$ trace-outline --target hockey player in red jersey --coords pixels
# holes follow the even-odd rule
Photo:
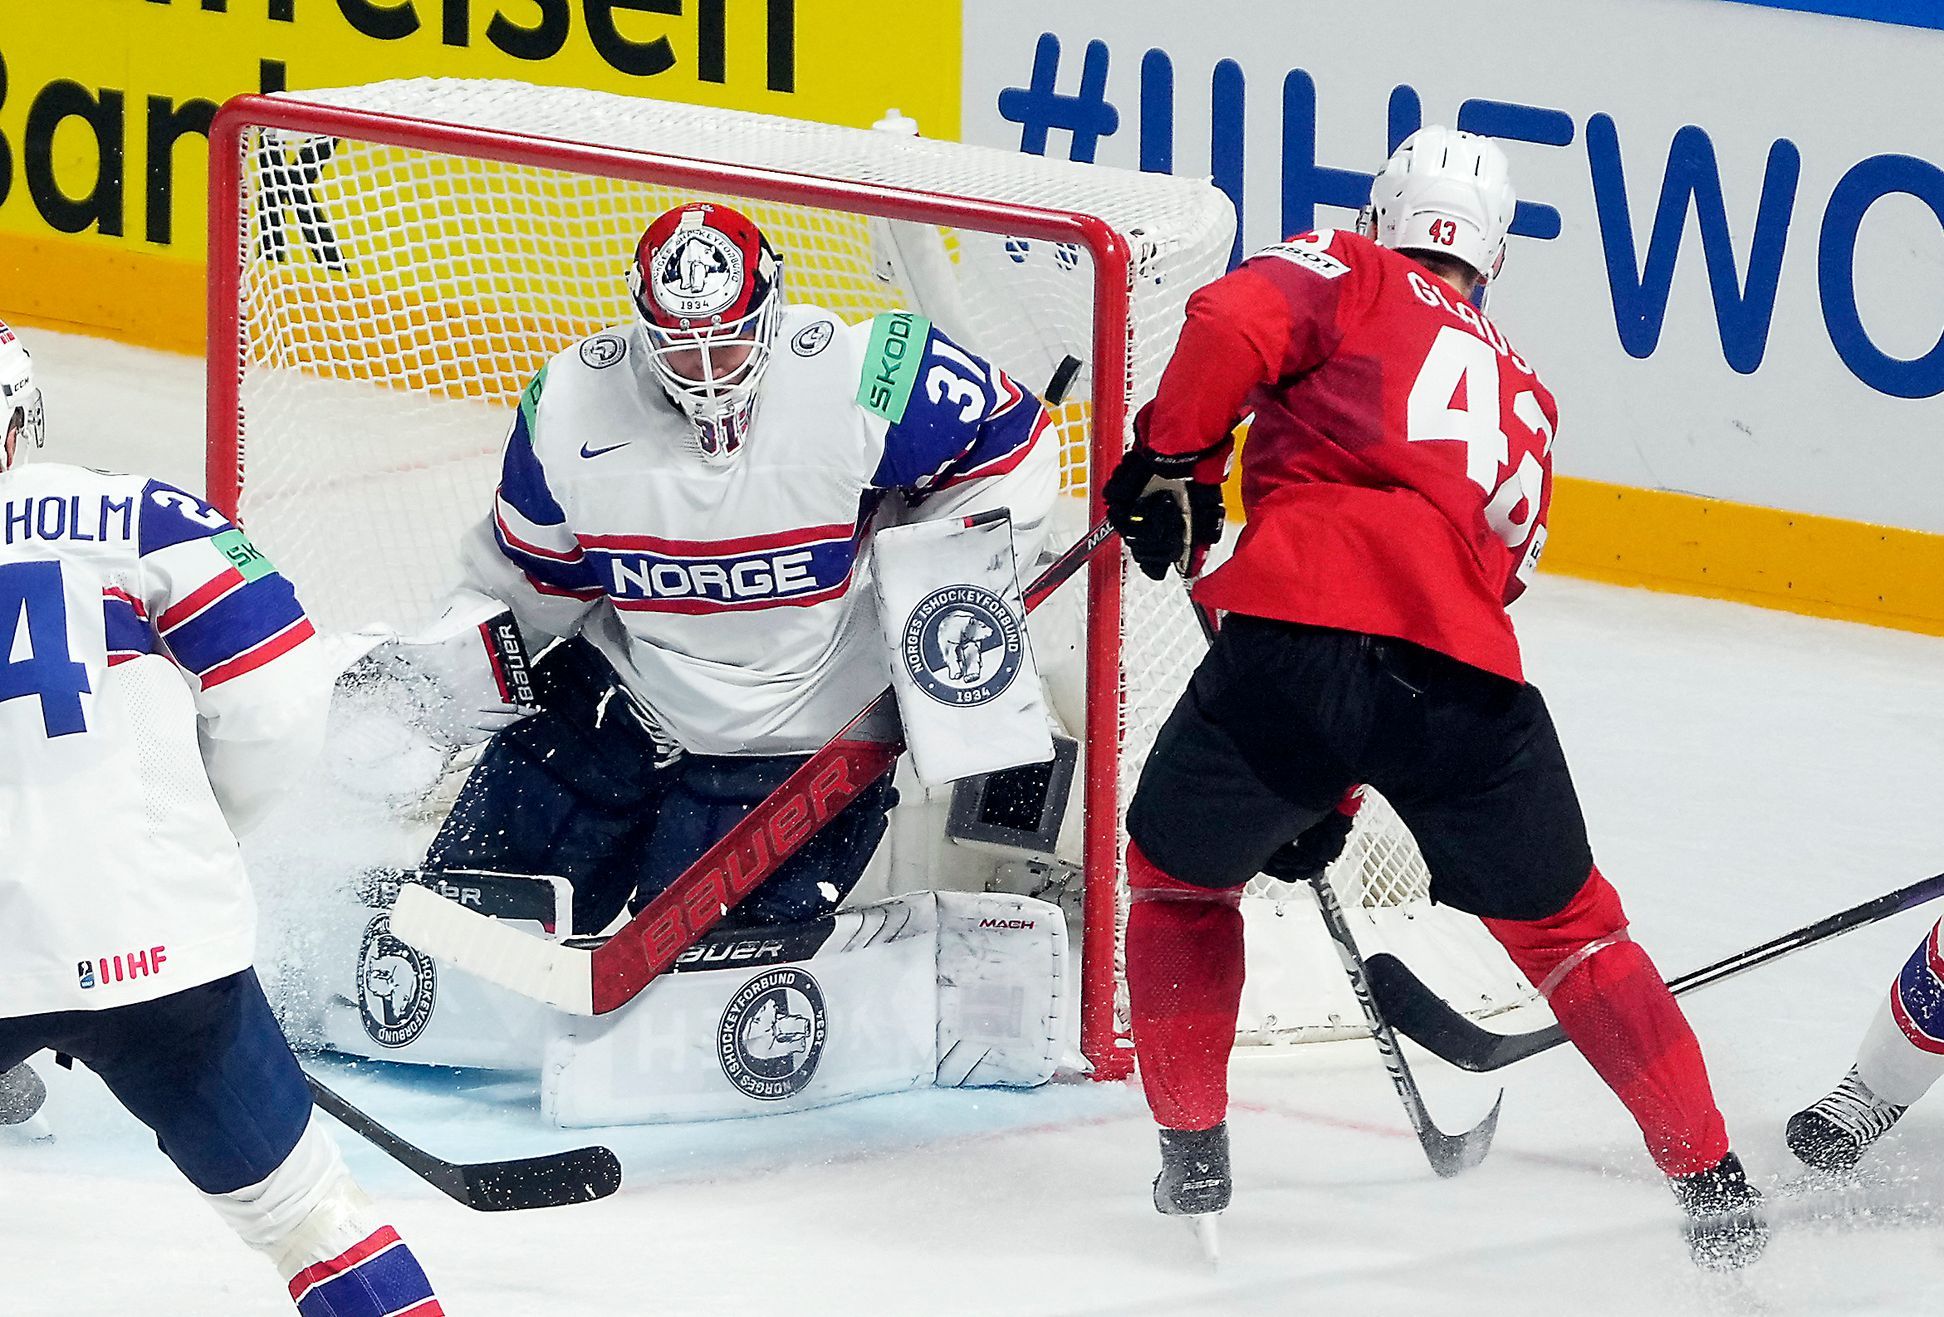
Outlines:
[[[1246,523],[1234,555],[1195,588],[1199,604],[1226,612],[1226,623],[1159,736],[1130,809],[1128,968],[1136,1056],[1162,1142],[1154,1202],[1163,1213],[1197,1215],[1228,1205],[1227,1070],[1243,976],[1242,886],[1296,837],[1307,857],[1334,854],[1348,819],[1335,808],[1355,783],[1376,786],[1410,827],[1429,867],[1433,899],[1479,917],[1550,1004],[1566,1032],[1632,1114],[1684,1210],[1694,1259],[1716,1269],[1752,1262],[1767,1241],[1760,1196],[1731,1150],[1695,1037],[1644,950],[1630,939],[1619,896],[1594,864],[1578,801],[1544,700],[1526,679],[1506,608],[1524,589],[1544,543],[1557,409],[1551,393],[1478,305],[1501,263],[1515,202],[1504,155],[1489,139],[1429,126],[1405,141],[1377,178],[1358,233],[1320,230],[1269,247],[1196,294],[1156,398],[1137,415],[1135,443],[1103,489],[1109,515],[1146,574],[1191,573],[1222,531],[1221,489],[1236,423],[1254,413],[1241,468]]]

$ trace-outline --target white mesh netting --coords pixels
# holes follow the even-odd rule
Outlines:
[[[413,80],[281,97],[283,126],[248,130],[233,166],[242,209],[236,332],[242,393],[234,434],[212,432],[211,469],[240,472],[239,513],[327,629],[380,621],[407,628],[427,618],[452,577],[459,533],[487,508],[514,395],[553,351],[632,314],[622,273],[638,236],[652,216],[696,193],[612,176],[612,161],[644,153],[1096,216],[1125,236],[1130,251],[1127,402],[1154,392],[1191,291],[1223,271],[1234,224],[1229,201],[1208,184],[870,131],[516,83]],[[850,319],[914,303],[955,337],[1038,388],[1064,354],[1088,359],[1095,335],[1094,256],[1083,246],[1009,237],[999,216],[988,227],[887,224],[845,206],[769,202],[732,191],[711,193],[752,215],[784,258],[786,295],[823,305]],[[1124,802],[1155,733],[1205,646],[1178,584],[1126,573],[1120,636],[1119,778]],[[1415,911],[1424,905],[1424,871],[1400,823],[1383,808],[1370,810],[1337,874],[1347,907]],[[1034,640],[1063,718],[1077,732],[1087,692],[1080,674],[1086,601],[1077,581],[1034,617]],[[1058,548],[1085,529],[1093,375],[1086,369],[1058,414],[1067,510]],[[561,143],[558,165],[511,164],[467,154],[438,124]],[[382,115],[359,129],[305,127],[304,104]],[[1267,1035],[1308,1027],[1290,1007]]]

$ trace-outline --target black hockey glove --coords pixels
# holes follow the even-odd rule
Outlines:
[[[1195,569],[1203,552],[1220,541],[1225,517],[1220,485],[1194,479],[1195,468],[1208,453],[1163,456],[1138,443],[1126,453],[1102,489],[1108,517],[1144,574],[1159,581],[1173,565],[1185,578]]]
[[[1334,809],[1298,836],[1295,840],[1280,847],[1263,865],[1262,872],[1270,877],[1293,883],[1316,882],[1340,855],[1354,823],[1354,816]]]

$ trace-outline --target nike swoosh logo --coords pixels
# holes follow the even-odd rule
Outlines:
[[[584,458],[593,458],[625,446],[630,441],[622,441],[618,443],[597,449],[590,450],[585,443],[581,446],[580,455]]]

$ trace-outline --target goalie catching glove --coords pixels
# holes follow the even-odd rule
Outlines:
[[[381,687],[401,694],[412,703],[412,720],[451,746],[460,747],[478,742],[538,711],[530,660],[512,613],[499,601],[477,591],[462,588],[453,592],[442,615],[423,631],[411,636],[385,636],[338,680],[341,688]]]
[[[1143,442],[1151,403],[1135,418],[1136,441],[1108,478],[1102,491],[1108,518],[1142,571],[1151,579],[1160,580],[1172,565],[1186,578],[1197,574],[1206,551],[1220,541],[1225,518],[1220,479],[1225,460],[1219,464],[1208,460],[1228,452],[1228,436],[1203,451],[1184,454],[1158,454]]]

